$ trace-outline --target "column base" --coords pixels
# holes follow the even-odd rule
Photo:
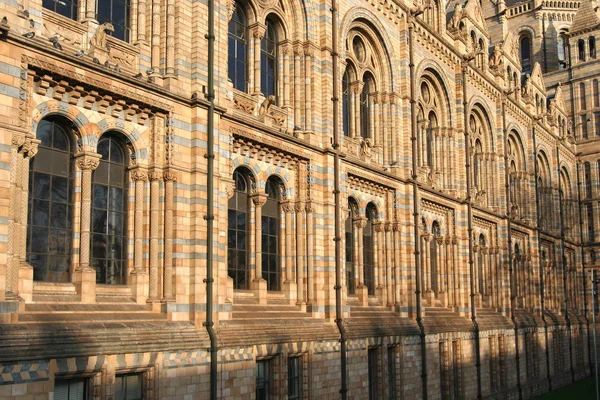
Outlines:
[[[93,269],[88,267],[75,270],[72,277],[72,281],[75,286],[77,292],[80,296],[81,302],[85,304],[91,304],[96,303],[96,271]]]
[[[22,298],[24,302],[31,302],[33,293],[33,269],[28,263],[23,262],[19,264],[18,275],[18,295]]]
[[[435,305],[436,298],[435,294],[432,290],[428,289],[427,289],[424,294],[423,297],[428,303],[428,304],[430,307],[434,307]]]
[[[132,293],[133,298],[137,304],[145,304],[148,298],[147,290],[149,283],[149,277],[148,273],[141,271],[138,272],[134,271],[130,275],[130,281],[129,286],[131,287]]]
[[[379,287],[376,289],[376,293],[381,305],[387,305],[387,291],[385,287]]]
[[[362,284],[360,284],[356,289],[356,293],[359,303],[363,306],[368,306],[369,302],[368,289],[368,287]]]
[[[267,305],[267,282],[261,277],[254,279],[251,283],[251,289],[254,293],[255,297],[258,301],[258,304],[263,305]]]
[[[282,291],[287,294],[286,295],[289,301],[290,306],[291,305],[295,305],[297,301],[297,285],[295,282],[291,281],[285,281],[282,286]]]

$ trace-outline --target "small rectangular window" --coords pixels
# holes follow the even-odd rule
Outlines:
[[[270,360],[258,360],[256,364],[256,400],[268,400],[270,395]]]
[[[376,400],[379,398],[378,393],[378,359],[377,348],[372,348],[368,350],[368,368],[369,390],[369,400]]]
[[[55,379],[54,398],[56,400],[87,400],[87,387],[88,379]]]
[[[301,359],[298,355],[294,357],[288,357],[288,400],[298,400],[302,398],[301,391],[302,387],[301,382]]]
[[[115,400],[141,400],[144,398],[143,393],[143,373],[135,373],[133,374],[127,374],[117,375],[115,379]]]

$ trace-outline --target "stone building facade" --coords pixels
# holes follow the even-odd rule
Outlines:
[[[0,0],[0,275],[0,399],[206,399],[215,381],[220,399],[337,399],[344,388],[351,399],[516,399],[532,397],[590,375],[591,271],[598,266],[600,175],[600,97],[596,41],[600,20],[595,1],[505,0],[341,1],[334,11],[330,2],[283,0],[216,1],[214,130],[209,130],[208,2],[164,0]],[[211,375],[211,339],[204,324],[208,308],[214,311],[217,372]],[[207,238],[213,238],[213,297],[207,301]],[[334,196],[338,155],[343,215],[336,219]],[[207,190],[214,185],[214,231],[207,231]],[[214,175],[207,176],[208,134],[214,139]],[[341,256],[336,260],[336,224],[340,231]],[[341,138],[339,151],[333,145],[334,131]],[[336,285],[336,268],[344,279]]]

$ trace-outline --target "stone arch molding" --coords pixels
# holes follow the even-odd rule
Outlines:
[[[239,167],[245,167],[252,175],[256,191],[264,194],[267,180],[274,175],[279,178],[283,184],[284,188],[284,197],[289,200],[295,198],[296,189],[294,186],[296,172],[291,169],[279,166],[275,166],[243,155],[236,155],[231,159],[232,172],[236,170]]]
[[[377,219],[383,220],[385,216],[383,210],[385,210],[384,205],[385,204],[383,199],[375,195],[363,192],[357,189],[349,187],[347,193],[347,197],[352,198],[357,202],[359,214],[363,216],[366,214],[366,208],[368,204],[372,204],[375,206],[377,213]]]
[[[83,150],[92,151],[96,152],[98,140],[103,134],[109,131],[117,131],[124,135],[133,148],[137,161],[148,162],[148,146],[142,135],[134,125],[126,121],[113,118],[105,118],[95,123],[89,120],[85,113],[77,107],[66,103],[54,100],[51,100],[38,104],[33,111],[31,131],[34,136],[38,126],[42,119],[52,115],[58,115],[66,118],[72,122],[78,130],[75,133],[77,141],[78,139]]]
[[[456,118],[456,108],[451,106],[455,103],[455,94],[453,89],[447,78],[447,74],[443,72],[443,69],[441,65],[435,61],[430,59],[424,59],[416,66],[415,73],[415,77],[418,77],[417,84],[422,79],[427,70],[430,70],[435,73],[441,87],[447,97],[449,112],[449,125],[455,124]]]

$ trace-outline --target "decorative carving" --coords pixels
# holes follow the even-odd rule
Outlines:
[[[267,115],[271,106],[275,101],[275,97],[272,95],[266,98],[261,105],[259,111],[259,115]]]
[[[454,29],[459,29],[459,25],[461,18],[462,20],[463,12],[462,6],[461,4],[457,4],[454,10],[454,14],[452,16],[449,26],[449,28]]]
[[[148,176],[147,173],[137,168],[138,169],[134,169],[131,173],[131,179],[134,181],[146,181],[148,180]]]
[[[148,176],[149,181],[161,181],[164,175],[159,172],[153,171],[149,173]]]
[[[66,43],[74,46],[82,44],[81,38],[73,35],[67,30],[58,25],[52,24],[45,20],[43,26],[47,36],[56,38],[57,41]]]
[[[177,176],[175,172],[169,170],[164,172],[163,177],[164,181],[170,181],[174,182],[177,181]]]
[[[250,101],[242,96],[241,96],[234,92],[234,98],[233,96],[234,103],[234,107],[248,114],[253,115],[256,105],[254,101]]]
[[[31,158],[35,156],[37,153],[38,149],[38,145],[40,141],[36,139],[26,139],[22,145],[20,151],[23,155],[23,157],[27,158]]]
[[[108,32],[114,32],[114,28],[112,24],[107,22],[103,24],[98,27],[95,33],[90,40],[89,44],[90,50],[90,54],[92,54],[94,50],[110,51],[110,47],[108,45],[107,40]]]
[[[258,193],[251,197],[253,202],[256,207],[262,207],[266,202],[268,198],[268,197],[266,194],[262,193],[258,194]]]
[[[95,170],[98,166],[100,161],[101,155],[93,153],[80,153],[75,156],[77,165],[80,170]]]
[[[19,148],[20,147],[25,143],[25,136],[24,134],[14,133],[11,141],[12,146]]]

